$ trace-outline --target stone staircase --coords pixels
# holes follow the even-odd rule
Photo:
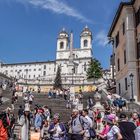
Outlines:
[[[46,105],[50,108],[51,108],[52,112],[52,114],[57,113],[61,114],[60,115],[60,118],[62,122],[66,122],[69,121],[71,113],[71,109],[66,109],[66,101],[62,98],[56,99],[52,98],[54,99],[49,99],[47,95],[48,94],[41,93],[37,94],[35,93],[33,94],[35,98],[34,101],[33,105],[32,105],[31,109],[32,111],[35,107],[35,104],[37,104],[41,106]],[[8,98],[10,99],[8,100],[1,105],[0,107],[0,111],[2,111],[6,109],[7,107],[11,107],[11,100],[10,100],[12,96],[12,94],[9,90],[5,90],[4,92],[3,90],[3,97]],[[17,103],[15,103],[15,108],[14,113],[17,121],[17,115],[19,107],[19,105],[24,105],[23,100],[23,98],[21,97],[19,97]],[[17,138],[18,136],[19,130],[19,126],[20,125],[16,124],[14,130],[14,135],[15,133]],[[31,129],[33,129],[32,127]]]
[[[72,110],[66,109],[66,101],[63,99],[62,98],[56,99],[52,98],[54,99],[49,99],[47,95],[47,94],[42,93],[36,94],[37,93],[33,94],[35,98],[34,102],[31,108],[31,110],[36,107],[34,106],[37,104],[41,106],[46,105],[50,108],[51,108],[53,114],[56,113],[60,113],[60,116],[64,116],[62,117],[63,119],[63,121],[68,121],[70,117],[71,111]],[[10,100],[12,96],[11,92],[7,91],[4,91],[3,94],[4,97],[9,98],[9,100],[3,103],[0,107],[0,109],[1,111],[6,109],[7,107],[11,107],[11,100]],[[15,103],[15,108],[14,112],[17,117],[17,113],[18,111],[19,105],[24,105],[22,97],[19,97],[17,103]]]

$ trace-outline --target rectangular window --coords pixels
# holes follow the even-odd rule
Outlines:
[[[139,9],[136,13],[136,26],[138,26],[140,22],[140,7]]]
[[[46,69],[46,65],[44,65],[44,69]]]
[[[43,73],[44,77],[46,75],[46,71],[44,71]]]
[[[120,83],[118,84],[119,90],[119,95],[121,95],[121,84]]]
[[[120,71],[120,59],[117,60],[118,67],[118,71]]]
[[[140,57],[140,42],[138,43],[137,44],[137,59],[139,59]]]
[[[125,78],[125,90],[127,90],[128,89],[127,78]]]
[[[87,70],[86,63],[84,65],[84,71],[86,71]]]
[[[126,50],[124,50],[124,64],[126,64]]]
[[[33,70],[36,71],[36,69]]]
[[[119,43],[119,31],[116,36],[116,47],[118,47]]]

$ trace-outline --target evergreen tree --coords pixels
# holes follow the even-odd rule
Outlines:
[[[61,74],[61,67],[59,65],[58,67],[55,79],[54,84],[53,88],[54,87],[56,89],[62,89],[62,85]]]
[[[94,60],[93,58],[89,64],[89,67],[87,71],[87,79],[90,79],[92,78],[95,79],[93,80],[98,79],[102,77],[102,69],[101,64],[98,60],[94,58]]]

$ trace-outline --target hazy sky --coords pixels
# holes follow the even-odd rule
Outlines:
[[[116,11],[121,0],[0,0],[0,60],[6,63],[25,62],[38,61],[55,60],[57,35],[64,26],[68,32],[73,31],[74,35],[74,47],[76,48],[80,47],[80,34],[83,28],[87,25],[91,30],[93,34],[93,57],[97,58],[105,69],[109,67],[110,56],[112,52],[111,46],[107,45],[107,34],[113,19]]]

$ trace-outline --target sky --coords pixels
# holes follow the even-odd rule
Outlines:
[[[93,34],[93,43],[92,41],[93,49],[93,57],[99,60],[103,68],[109,68],[110,60],[110,56],[112,53],[112,49],[111,45],[108,45],[107,36],[110,27],[115,14],[121,0],[0,0],[0,60],[6,63],[31,62],[38,61],[42,61],[55,60],[56,56],[56,44],[58,33],[62,30],[63,26],[69,34],[73,30],[74,38],[74,48],[80,48],[80,34],[83,29],[87,24]]]

